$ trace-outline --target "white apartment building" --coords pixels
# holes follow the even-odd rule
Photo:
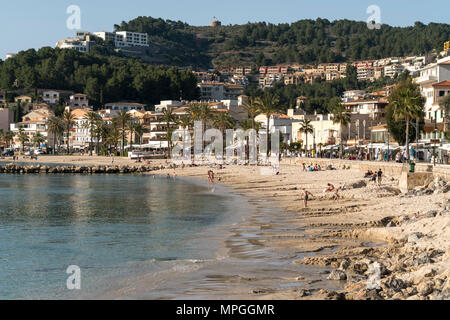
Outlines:
[[[60,96],[59,92],[50,90],[51,91],[44,91],[42,94],[42,100],[47,103],[51,104],[55,104],[59,102]]]
[[[121,46],[128,47],[139,46],[143,46],[147,47],[149,46],[148,41],[148,35],[145,33],[141,33],[125,31],[118,31],[120,32],[115,32],[116,36],[121,37],[119,36],[123,37],[123,45]]]
[[[392,64],[384,67],[384,76],[387,77],[393,78],[396,76],[394,75],[399,75],[404,71],[404,67],[402,65],[398,64]]]
[[[109,103],[105,104],[105,109],[109,109],[115,111],[129,111],[133,110],[140,111],[145,111],[145,105],[139,103],[131,102],[111,102],[113,103]]]
[[[115,32],[107,32],[103,31],[101,32],[94,32],[93,34],[98,37],[102,39],[106,42],[106,41],[110,41],[114,43],[115,47],[119,48],[125,46],[124,39],[123,35],[114,33]]]
[[[439,115],[439,107],[435,103],[436,100],[437,102],[436,91],[433,86],[438,83],[450,80],[450,57],[448,57],[437,61],[439,62],[431,64],[424,67],[420,72],[420,76],[414,80],[420,85],[422,94],[426,99],[425,109],[425,113],[426,119],[431,120],[429,116],[431,111],[431,117],[437,111]],[[438,117],[438,122],[442,121],[442,118]]]
[[[75,149],[83,149],[90,144],[90,134],[89,123],[87,119],[88,111],[83,109],[77,109],[72,111],[74,118],[75,123],[71,131],[70,142],[71,147]]]
[[[387,99],[380,99],[378,100],[371,100],[353,101],[345,102],[344,104],[351,113],[355,114],[368,115],[371,121],[375,121],[382,122],[385,117],[385,109],[388,104]]]
[[[87,108],[89,105],[89,101],[87,95],[83,94],[75,94],[70,96],[68,106],[70,106],[72,108]]]
[[[267,125],[269,125],[269,131],[278,130],[282,136],[282,142],[289,144],[296,141],[292,135],[292,130],[294,123],[298,123],[301,121],[298,119],[293,119],[286,115],[279,114],[275,114],[271,116],[269,120],[269,124],[267,124],[267,117],[262,114],[255,117],[255,121],[260,123],[264,127],[260,129],[260,134],[266,134]]]
[[[313,128],[313,133],[308,133],[308,137],[306,137],[306,133],[300,132],[302,122],[294,122],[292,125],[292,132],[293,142],[303,142],[303,147],[307,146],[308,150],[312,150],[315,146],[317,148],[319,144],[323,146],[332,145],[337,145],[341,143],[340,139],[342,130],[342,136],[343,142],[349,140],[370,139],[370,128],[372,123],[368,115],[358,114],[351,114],[351,120],[348,125],[341,127],[339,123],[333,123],[333,114],[318,114],[313,117],[307,116],[311,121],[311,125]]]
[[[374,67],[358,67],[357,70],[357,76],[358,80],[373,80],[375,77],[375,71]]]
[[[21,128],[24,132],[28,137],[30,141],[26,144],[32,146],[33,137],[39,133],[45,138],[48,145],[53,145],[53,135],[48,132],[47,120],[53,116],[53,112],[47,109],[40,109],[38,110],[34,110],[22,117],[22,122],[18,123],[10,123],[10,131],[14,132],[15,136],[13,141],[14,147],[18,148],[22,146],[21,145],[18,134]]]
[[[155,105],[155,112],[157,113],[161,113],[165,110],[167,109],[171,109],[172,110],[180,107],[184,104],[182,101],[170,100],[163,100],[165,101],[160,101],[160,103],[159,105]]]
[[[78,52],[87,53],[90,51],[90,43],[91,42],[82,40],[79,38],[69,38],[59,41],[56,45],[56,47],[62,49],[72,49],[78,51]]]
[[[203,82],[198,84],[198,86],[200,89],[201,96],[201,100],[206,101],[211,101],[232,100],[237,100],[239,96],[244,93],[244,87],[239,84],[226,83],[216,82]]]
[[[347,102],[352,101],[359,100],[365,97],[368,94],[363,90],[348,90],[343,93],[343,99],[342,97],[343,102]]]
[[[450,65],[450,57],[446,57],[437,61],[438,62],[425,66],[420,72],[420,76],[414,80],[419,84],[422,95],[426,98],[426,101],[424,109],[425,115],[425,124],[424,133],[421,138],[424,140],[444,138],[443,128],[444,130],[443,121],[444,113],[439,104],[439,99],[443,97],[450,89]],[[434,132],[435,121],[436,121],[438,133]]]

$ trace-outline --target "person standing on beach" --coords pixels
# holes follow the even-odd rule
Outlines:
[[[378,182],[378,185],[381,186],[383,173],[381,169],[381,167],[377,173],[377,176],[378,180],[377,178]]]
[[[313,197],[315,196],[304,188],[302,188],[301,191],[301,195],[304,201],[304,207],[307,208],[307,204],[309,199],[309,196]]]

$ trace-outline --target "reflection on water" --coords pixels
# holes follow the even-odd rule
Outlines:
[[[89,279],[101,279],[103,275],[113,272],[121,275],[125,272],[123,267],[131,263],[153,260],[206,259],[212,257],[214,249],[211,245],[199,242],[197,235],[209,226],[221,223],[227,211],[227,199],[211,193],[205,187],[192,184],[182,180],[174,181],[147,176],[117,175],[84,176],[80,175],[0,175],[0,298],[59,297],[59,292],[64,292],[68,275],[64,272],[69,265],[79,265],[82,271],[82,285],[86,289],[98,287],[98,283]]]

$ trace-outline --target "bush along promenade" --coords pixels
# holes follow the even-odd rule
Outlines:
[[[103,166],[105,165],[87,166],[58,166],[54,167],[37,165],[24,165],[8,164],[3,166],[0,165],[0,173],[19,174],[62,174],[66,173],[73,174],[120,174],[143,173],[164,169],[164,167],[158,166],[149,166],[145,165],[139,166],[117,165]]]

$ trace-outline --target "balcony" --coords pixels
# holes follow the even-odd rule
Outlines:
[[[415,80],[417,84],[422,85],[426,85],[435,82],[437,82],[438,79],[437,76],[433,75],[425,75],[420,77]]]

